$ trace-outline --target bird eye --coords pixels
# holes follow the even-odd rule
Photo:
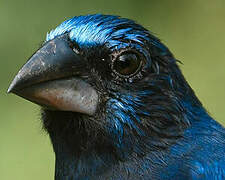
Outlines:
[[[138,54],[131,52],[125,52],[127,53],[123,53],[117,57],[116,58],[113,63],[113,70],[117,73],[123,76],[130,76],[137,73],[140,68],[142,64],[141,58],[140,58]]]

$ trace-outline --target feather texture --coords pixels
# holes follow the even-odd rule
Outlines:
[[[167,47],[156,37],[140,25],[131,20],[114,16],[96,14],[98,15],[91,15],[74,17],[64,22],[54,30],[47,34],[46,42],[51,40],[63,34],[68,33],[73,46],[77,48],[87,62],[86,73],[82,78],[94,87],[100,95],[100,99],[97,113],[93,116],[78,113],[43,110],[42,115],[44,127],[49,134],[56,154],[56,179],[171,179],[175,180],[194,179],[225,179],[225,129],[210,117],[186,81],[177,65],[177,61]],[[122,78],[112,71],[113,60],[119,53],[124,52],[136,51],[144,60],[143,65],[138,73],[131,77]]]

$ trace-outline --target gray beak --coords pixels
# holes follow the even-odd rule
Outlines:
[[[47,108],[54,110],[69,111],[78,112],[90,115],[94,114],[96,110],[98,102],[98,95],[95,89],[89,84],[82,80],[82,71],[84,71],[86,62],[82,57],[74,52],[70,46],[71,43],[68,37],[68,34],[64,34],[64,35],[57,37],[43,45],[27,62],[20,70],[12,82],[8,90],[8,93],[12,92],[28,100]]]

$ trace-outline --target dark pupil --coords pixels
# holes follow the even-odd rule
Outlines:
[[[122,75],[130,75],[136,72],[139,67],[140,63],[140,59],[138,58],[136,54],[124,54],[120,56],[119,56],[114,63],[114,69],[119,73]]]

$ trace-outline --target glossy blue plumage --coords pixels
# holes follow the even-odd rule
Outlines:
[[[101,121],[106,125],[105,133],[110,136],[110,142],[114,147],[119,159],[117,159],[107,152],[99,154],[95,152],[88,154],[79,154],[79,156],[70,156],[63,149],[68,145],[57,145],[54,135],[51,135],[56,154],[56,178],[61,179],[92,179],[157,179],[186,180],[184,179],[220,180],[225,179],[225,132],[224,128],[211,118],[201,104],[183,77],[177,65],[175,59],[166,46],[161,43],[159,39],[154,36],[141,26],[137,24],[133,21],[116,16],[98,15],[77,16],[64,22],[54,30],[47,34],[46,41],[52,40],[56,37],[65,33],[69,33],[70,38],[81,50],[101,54],[103,49],[107,49],[107,53],[117,52],[123,49],[134,49],[141,53],[145,57],[146,63],[143,68],[144,74],[138,74],[137,80],[129,80],[115,84],[109,82],[115,82],[105,78],[97,69],[100,81],[106,90],[108,100],[103,104],[104,108]],[[96,65],[97,68],[103,62],[99,61]],[[66,172],[71,175],[63,175]],[[70,174],[74,172],[74,176]]]
[[[70,19],[65,21],[56,28],[47,34],[46,41],[48,41],[58,36],[69,32],[69,35],[72,41],[74,41],[81,46],[88,48],[100,45],[105,45],[111,48],[118,48],[118,49],[126,47],[128,43],[124,43],[120,41],[121,39],[126,40],[131,40],[133,45],[141,49],[140,45],[144,43],[143,40],[148,41],[159,48],[165,53],[167,52],[167,48],[163,44],[159,43],[157,39],[149,39],[149,32],[142,27],[131,20],[123,18],[119,18],[118,16],[111,16],[96,14],[98,15],[91,15],[74,17]],[[122,29],[116,29],[119,25]]]

